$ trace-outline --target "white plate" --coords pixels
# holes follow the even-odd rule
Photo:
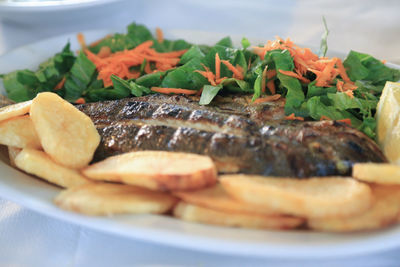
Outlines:
[[[23,206],[52,217],[106,232],[117,234],[122,236],[145,240],[180,247],[216,253],[264,257],[305,258],[310,259],[314,258],[347,256],[381,251],[400,246],[400,226],[368,233],[335,234],[300,231],[268,231],[228,228],[189,223],[178,220],[171,217],[154,215],[129,215],[109,217],[90,217],[72,213],[61,210],[52,204],[52,199],[56,196],[60,189],[40,180],[31,177],[9,166],[4,162],[0,160],[0,196],[15,202]],[[61,50],[69,39],[73,50],[78,49],[78,45],[75,39],[75,35],[65,35],[18,48],[0,57],[0,73],[5,73],[21,68],[36,69],[39,63]],[[204,43],[213,43],[222,36],[186,31],[166,31],[166,36],[174,38],[183,38]],[[84,34],[88,41],[93,41],[106,35],[111,31],[97,31]],[[1,83],[0,88],[4,90]]]
[[[132,0],[0,0],[0,17],[7,20],[31,25],[34,24],[48,24],[50,20],[54,23],[72,22],[87,21],[93,20],[97,17],[106,17],[121,10],[122,6]]]

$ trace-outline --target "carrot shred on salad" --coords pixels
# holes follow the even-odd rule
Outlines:
[[[352,120],[348,118],[346,119],[337,120],[338,122],[342,122],[347,124],[351,126],[352,125],[351,121]]]
[[[59,83],[57,83],[55,87],[54,86],[53,90],[59,90],[63,88],[66,80],[66,77],[64,76]]]
[[[86,103],[85,99],[81,97],[82,98],[79,98],[73,103],[78,104],[85,104]]]
[[[78,43],[79,43],[82,49],[82,50],[86,49],[86,43],[84,35],[82,33],[78,33],[77,36]]]
[[[320,57],[312,52],[309,48],[301,48],[293,43],[289,38],[285,40],[277,36],[275,41],[269,41],[262,47],[253,47],[256,54],[262,59],[264,58],[267,52],[278,49],[283,50],[288,50],[293,58],[294,70],[292,71],[278,70],[282,74],[296,78],[306,84],[311,82],[306,76],[309,71],[316,75],[315,84],[316,86],[325,87],[335,86],[335,85],[343,91],[354,90],[358,88],[348,76],[341,60],[335,57],[332,58]],[[335,78],[339,75],[345,83],[337,85]]]
[[[97,55],[98,57],[103,58],[107,57],[111,55],[111,51],[110,47],[106,46],[104,46],[100,48],[100,50]]]
[[[347,124],[351,126],[351,119],[347,118],[346,119],[336,120],[338,122],[342,122]],[[323,115],[322,115],[320,119],[320,121],[327,120],[333,120],[327,116]]]
[[[243,80],[244,76],[243,74],[243,70],[240,66],[236,66],[236,67],[232,65],[229,61],[225,60],[221,60],[221,61],[233,74],[233,78],[240,79],[238,80]]]
[[[95,65],[98,72],[98,79],[103,80],[104,86],[107,87],[112,85],[111,75],[115,75],[121,78],[125,78],[129,79],[133,77],[137,77],[138,74],[130,71],[130,67],[139,66],[146,60],[146,64],[144,70],[147,74],[159,71],[165,71],[174,68],[179,63],[180,59],[179,57],[184,54],[187,50],[183,50],[171,52],[163,53],[156,52],[151,46],[153,45],[153,41],[149,40],[144,42],[141,44],[130,50],[125,50],[113,53],[106,48],[97,54],[92,53],[89,49],[84,50],[87,56]],[[156,68],[152,69],[152,64]]]
[[[200,74],[208,80],[211,85],[215,86],[221,83],[224,80],[229,78],[227,77],[220,77],[221,75],[221,63],[222,63],[233,73],[232,77],[237,79],[239,80],[243,80],[244,78],[243,69],[239,66],[233,66],[229,61],[225,60],[221,60],[218,53],[216,53],[215,56],[215,75],[206,65],[202,64],[204,71],[198,70],[194,71]]]
[[[285,116],[285,120],[295,120],[304,121],[304,118],[299,116],[295,116],[295,114],[293,113],[289,114],[291,115]]]
[[[267,102],[275,101],[281,98],[281,95],[279,94],[274,94],[276,95],[271,95],[264,97],[256,99],[253,103],[253,104],[257,104]]]
[[[198,90],[193,90],[178,88],[171,88],[155,87],[151,87],[151,90],[155,92],[166,94],[172,94],[170,93],[179,94],[193,95],[198,93]]]
[[[163,32],[161,29],[162,28],[157,27],[156,30],[156,34],[157,40],[160,44],[161,43],[164,41],[164,37]]]
[[[218,79],[220,79],[220,73],[221,61],[218,53],[216,53],[215,56],[215,77],[216,81]]]

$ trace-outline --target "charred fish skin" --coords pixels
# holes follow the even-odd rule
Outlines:
[[[85,104],[77,107],[93,120],[102,138],[101,143],[95,154],[95,161],[126,152],[140,150],[161,150],[187,152],[208,155],[215,161],[219,172],[258,174],[276,176],[301,177],[339,175],[349,175],[353,164],[357,162],[386,162],[385,157],[375,143],[359,131],[343,124],[331,121],[309,122],[285,121],[282,103],[268,103],[261,105],[252,105],[243,97],[216,98],[218,102],[213,106],[201,106],[197,104],[198,99],[182,96],[168,96],[156,94],[143,97]]]

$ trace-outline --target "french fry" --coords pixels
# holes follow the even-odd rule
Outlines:
[[[17,167],[26,172],[34,175],[47,181],[53,184],[66,188],[89,183],[93,183],[82,175],[76,170],[65,167],[54,162],[45,152],[37,150],[31,149],[24,149],[20,152],[19,152],[15,159],[15,163]]]
[[[100,137],[91,119],[77,109],[71,104],[64,100],[56,94],[47,92],[38,94],[33,100],[30,111],[30,115],[44,150],[56,162],[67,167],[78,169],[87,165],[92,159],[95,151],[100,141]]]
[[[188,191],[174,192],[173,194],[187,203],[203,207],[221,211],[230,212],[242,213],[249,214],[257,214],[272,215],[277,214],[277,212],[264,206],[260,206],[252,204],[244,203],[239,201],[227,194],[223,187],[218,183],[216,185],[202,189],[194,191]]]
[[[7,147],[8,151],[9,158],[10,164],[11,166],[16,167],[15,163],[15,159],[16,157],[22,149],[20,148],[9,146]]]
[[[64,209],[89,215],[107,215],[127,213],[156,213],[161,214],[170,210],[178,200],[171,195],[164,193],[151,191],[146,189],[134,186],[128,185],[105,183],[94,183],[68,189],[60,193],[55,200],[55,204]]]
[[[352,176],[357,179],[362,181],[375,183],[382,184],[400,184],[400,166],[396,165],[380,163],[356,163],[353,167],[353,172]]]
[[[91,179],[98,180],[117,182],[144,187],[153,190],[163,191],[174,190],[193,190],[209,186],[216,183],[217,173],[215,166],[209,157],[194,154],[173,152],[157,151],[141,151],[139,152],[132,152],[110,157],[102,161],[89,166],[81,171],[83,174]]]
[[[28,116],[21,116],[2,121],[0,123],[0,144],[21,148],[32,148],[39,149],[41,148],[41,144],[36,131],[31,120]]]
[[[374,202],[370,209],[360,214],[353,216],[342,218],[316,218],[308,220],[308,224],[311,229],[320,231],[339,232],[344,232],[368,230],[379,229],[390,225],[396,222],[400,211],[400,186],[396,185],[388,186],[375,184],[371,186],[374,198]]]
[[[255,214],[249,214],[219,211],[199,206],[186,203],[181,201],[174,209],[174,216],[186,221],[225,226],[236,227],[262,229],[292,229],[301,225],[304,221],[304,219],[300,218],[285,216],[280,216],[278,215],[274,216]]]
[[[234,197],[246,203],[259,205],[279,211],[281,213],[295,215],[303,217],[310,217],[347,216],[364,212],[372,205],[372,195],[369,186],[354,179],[341,177],[311,178],[302,180],[291,178],[268,177],[249,175],[226,175],[219,178],[225,190]]]
[[[30,100],[31,101],[27,101],[10,105],[5,106],[1,108],[0,109],[0,121],[3,121],[12,118],[21,116],[26,114],[29,113],[30,108],[32,101]]]

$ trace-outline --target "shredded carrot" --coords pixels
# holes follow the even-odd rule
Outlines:
[[[197,90],[196,96],[201,96],[201,95],[203,91],[204,87],[202,87],[198,92]]]
[[[156,29],[156,34],[157,40],[160,44],[161,43],[164,41],[163,32],[158,26]]]
[[[103,58],[107,57],[111,55],[111,51],[110,47],[106,46],[104,46],[100,48],[100,50],[97,55],[98,57]]]
[[[353,91],[349,90],[344,92],[344,93],[348,95],[350,98],[354,98],[354,96]]]
[[[128,80],[129,79],[136,79],[140,77],[140,72],[138,71],[136,72],[128,72],[126,76]]]
[[[215,56],[215,75],[216,79],[219,79],[220,77],[220,73],[221,61],[218,53],[216,53]]]
[[[85,99],[81,97],[82,98],[78,98],[75,102],[75,104],[85,104],[86,103]]]
[[[344,82],[340,80],[338,80],[336,84],[337,91],[342,92],[343,92],[343,88]]]
[[[276,70],[274,69],[270,70],[269,69],[266,73],[266,77],[267,79],[271,79],[272,77],[276,76]]]
[[[112,54],[110,48],[102,47],[97,56],[88,50],[84,50],[88,58],[95,64],[98,71],[98,79],[103,80],[104,86],[107,87],[112,85],[111,75],[115,75],[123,79],[128,78],[128,79],[138,77],[141,75],[136,72],[131,72],[130,69],[135,66],[140,66],[146,59],[146,64],[144,70],[147,73],[152,73],[158,71],[164,71],[175,68],[180,60],[180,56],[184,54],[187,50],[171,51],[173,52],[162,53],[156,52],[151,46],[155,43],[151,40],[142,43],[132,49],[120,51],[113,53]]]
[[[261,98],[256,99],[253,103],[253,104],[257,104],[265,102],[277,101],[276,100],[280,99],[281,95],[280,94],[276,94],[274,95],[268,96]]]
[[[341,60],[339,58],[336,63],[338,68],[339,73],[342,78],[344,82],[349,83],[353,83],[348,76]]]
[[[65,75],[58,84],[57,82],[57,85],[52,89],[54,90],[58,90],[62,89],[65,83],[66,79]]]
[[[215,76],[210,70],[208,67],[203,64],[202,63],[202,67],[203,67],[205,71],[196,70],[195,72],[197,72],[207,79],[210,83],[210,84],[214,86],[216,85]]]
[[[144,68],[145,73],[149,74],[152,73],[152,72],[149,61],[147,61]]]
[[[304,121],[304,118],[302,117],[295,116],[295,114],[293,113],[285,117],[286,120],[297,120]]]
[[[343,90],[347,91],[348,90],[354,90],[358,88],[356,85],[349,83],[344,83],[343,88]]]
[[[337,58],[332,58],[331,60],[327,61],[322,71],[321,71],[316,83],[316,86],[327,87],[331,86],[330,85],[331,79],[331,75],[333,71],[335,65],[337,61]]]
[[[347,119],[336,120],[339,122],[342,122],[347,124],[351,126],[352,124],[351,123],[351,119],[347,118]]]
[[[243,71],[240,66],[238,66],[234,67],[230,62],[226,60],[222,60],[221,62],[233,73],[233,78],[240,79],[238,80],[243,80],[244,76]]]
[[[279,49],[284,51],[288,51],[293,59],[294,67],[293,71],[289,71],[277,70],[282,74],[293,77],[308,85],[312,81],[306,76],[310,71],[316,75],[315,82],[316,85],[322,87],[327,87],[336,86],[338,91],[343,91],[354,90],[357,88],[348,76],[341,60],[335,57],[331,58],[324,57],[320,57],[312,52],[310,48],[301,48],[294,44],[289,38],[285,40],[277,36],[275,41],[268,41],[263,47],[253,47],[254,53],[258,54],[261,59],[263,59],[268,51]],[[343,81],[339,82],[336,82],[338,74]],[[353,93],[347,93],[350,95]]]
[[[177,88],[169,88],[155,87],[151,87],[151,90],[155,92],[166,94],[172,94],[170,93],[179,94],[185,94],[189,95],[196,94],[199,92],[197,90],[193,90]]]
[[[386,64],[387,62],[387,60],[381,60],[382,64]]]
[[[82,49],[82,50],[86,49],[86,44],[84,35],[82,33],[78,33],[77,35],[77,39]]]
[[[346,119],[336,120],[336,121],[345,123],[351,126],[351,119],[347,118]],[[332,119],[324,115],[322,115],[320,119],[320,121],[325,120],[332,120]]]
[[[285,71],[280,69],[279,72],[285,75],[296,78],[304,82],[305,83],[309,83],[310,81],[306,78],[292,71]]]
[[[132,50],[131,49],[131,53],[140,53],[148,50],[154,43],[153,41],[149,40],[147,41],[146,41],[142,43],[137,46]]]
[[[320,117],[320,121],[325,120],[333,120],[327,116],[323,115]]]
[[[276,89],[275,85],[274,80],[269,80],[266,85],[269,90],[271,94],[275,94],[276,93]]]

